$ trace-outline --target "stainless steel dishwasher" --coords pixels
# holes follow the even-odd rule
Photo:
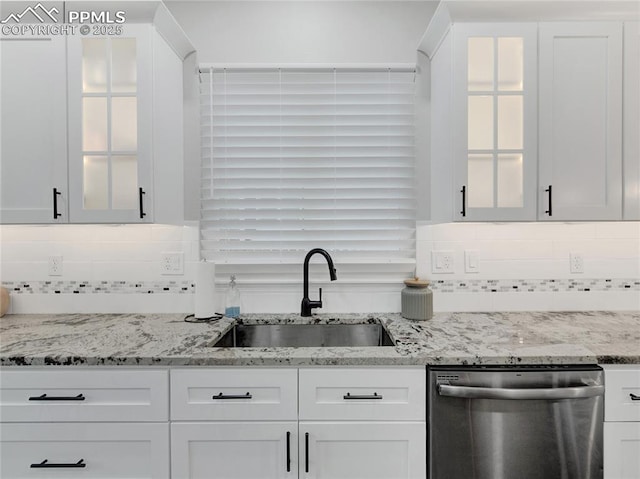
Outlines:
[[[428,407],[428,461],[429,479],[601,479],[603,475],[602,443],[604,378],[602,369],[596,366],[533,367],[434,367],[428,369],[429,398]]]

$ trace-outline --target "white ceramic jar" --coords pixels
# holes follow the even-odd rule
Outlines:
[[[429,288],[429,281],[421,280],[417,278],[403,281],[406,286],[401,293],[401,314],[403,318],[414,320],[427,320],[433,317],[433,296],[432,292]]]

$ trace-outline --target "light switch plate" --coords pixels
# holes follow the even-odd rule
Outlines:
[[[479,259],[478,252],[474,250],[465,250],[465,273],[479,273]]]

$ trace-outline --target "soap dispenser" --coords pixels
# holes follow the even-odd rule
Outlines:
[[[231,275],[229,284],[227,290],[226,294],[225,307],[225,316],[231,318],[235,318],[239,317],[240,313],[241,300],[240,293],[235,281],[236,278],[235,275]]]

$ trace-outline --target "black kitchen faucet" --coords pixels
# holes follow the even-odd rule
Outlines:
[[[303,290],[304,294],[301,305],[301,316],[306,317],[310,317],[313,309],[322,307],[322,288],[319,288],[319,300],[313,301],[309,299],[309,263],[310,259],[314,254],[318,253],[325,257],[328,264],[329,272],[331,281],[335,281],[337,278],[336,271],[331,257],[328,252],[323,249],[316,248],[309,251],[305,257],[303,269],[304,273],[303,279],[304,281],[304,288]]]

